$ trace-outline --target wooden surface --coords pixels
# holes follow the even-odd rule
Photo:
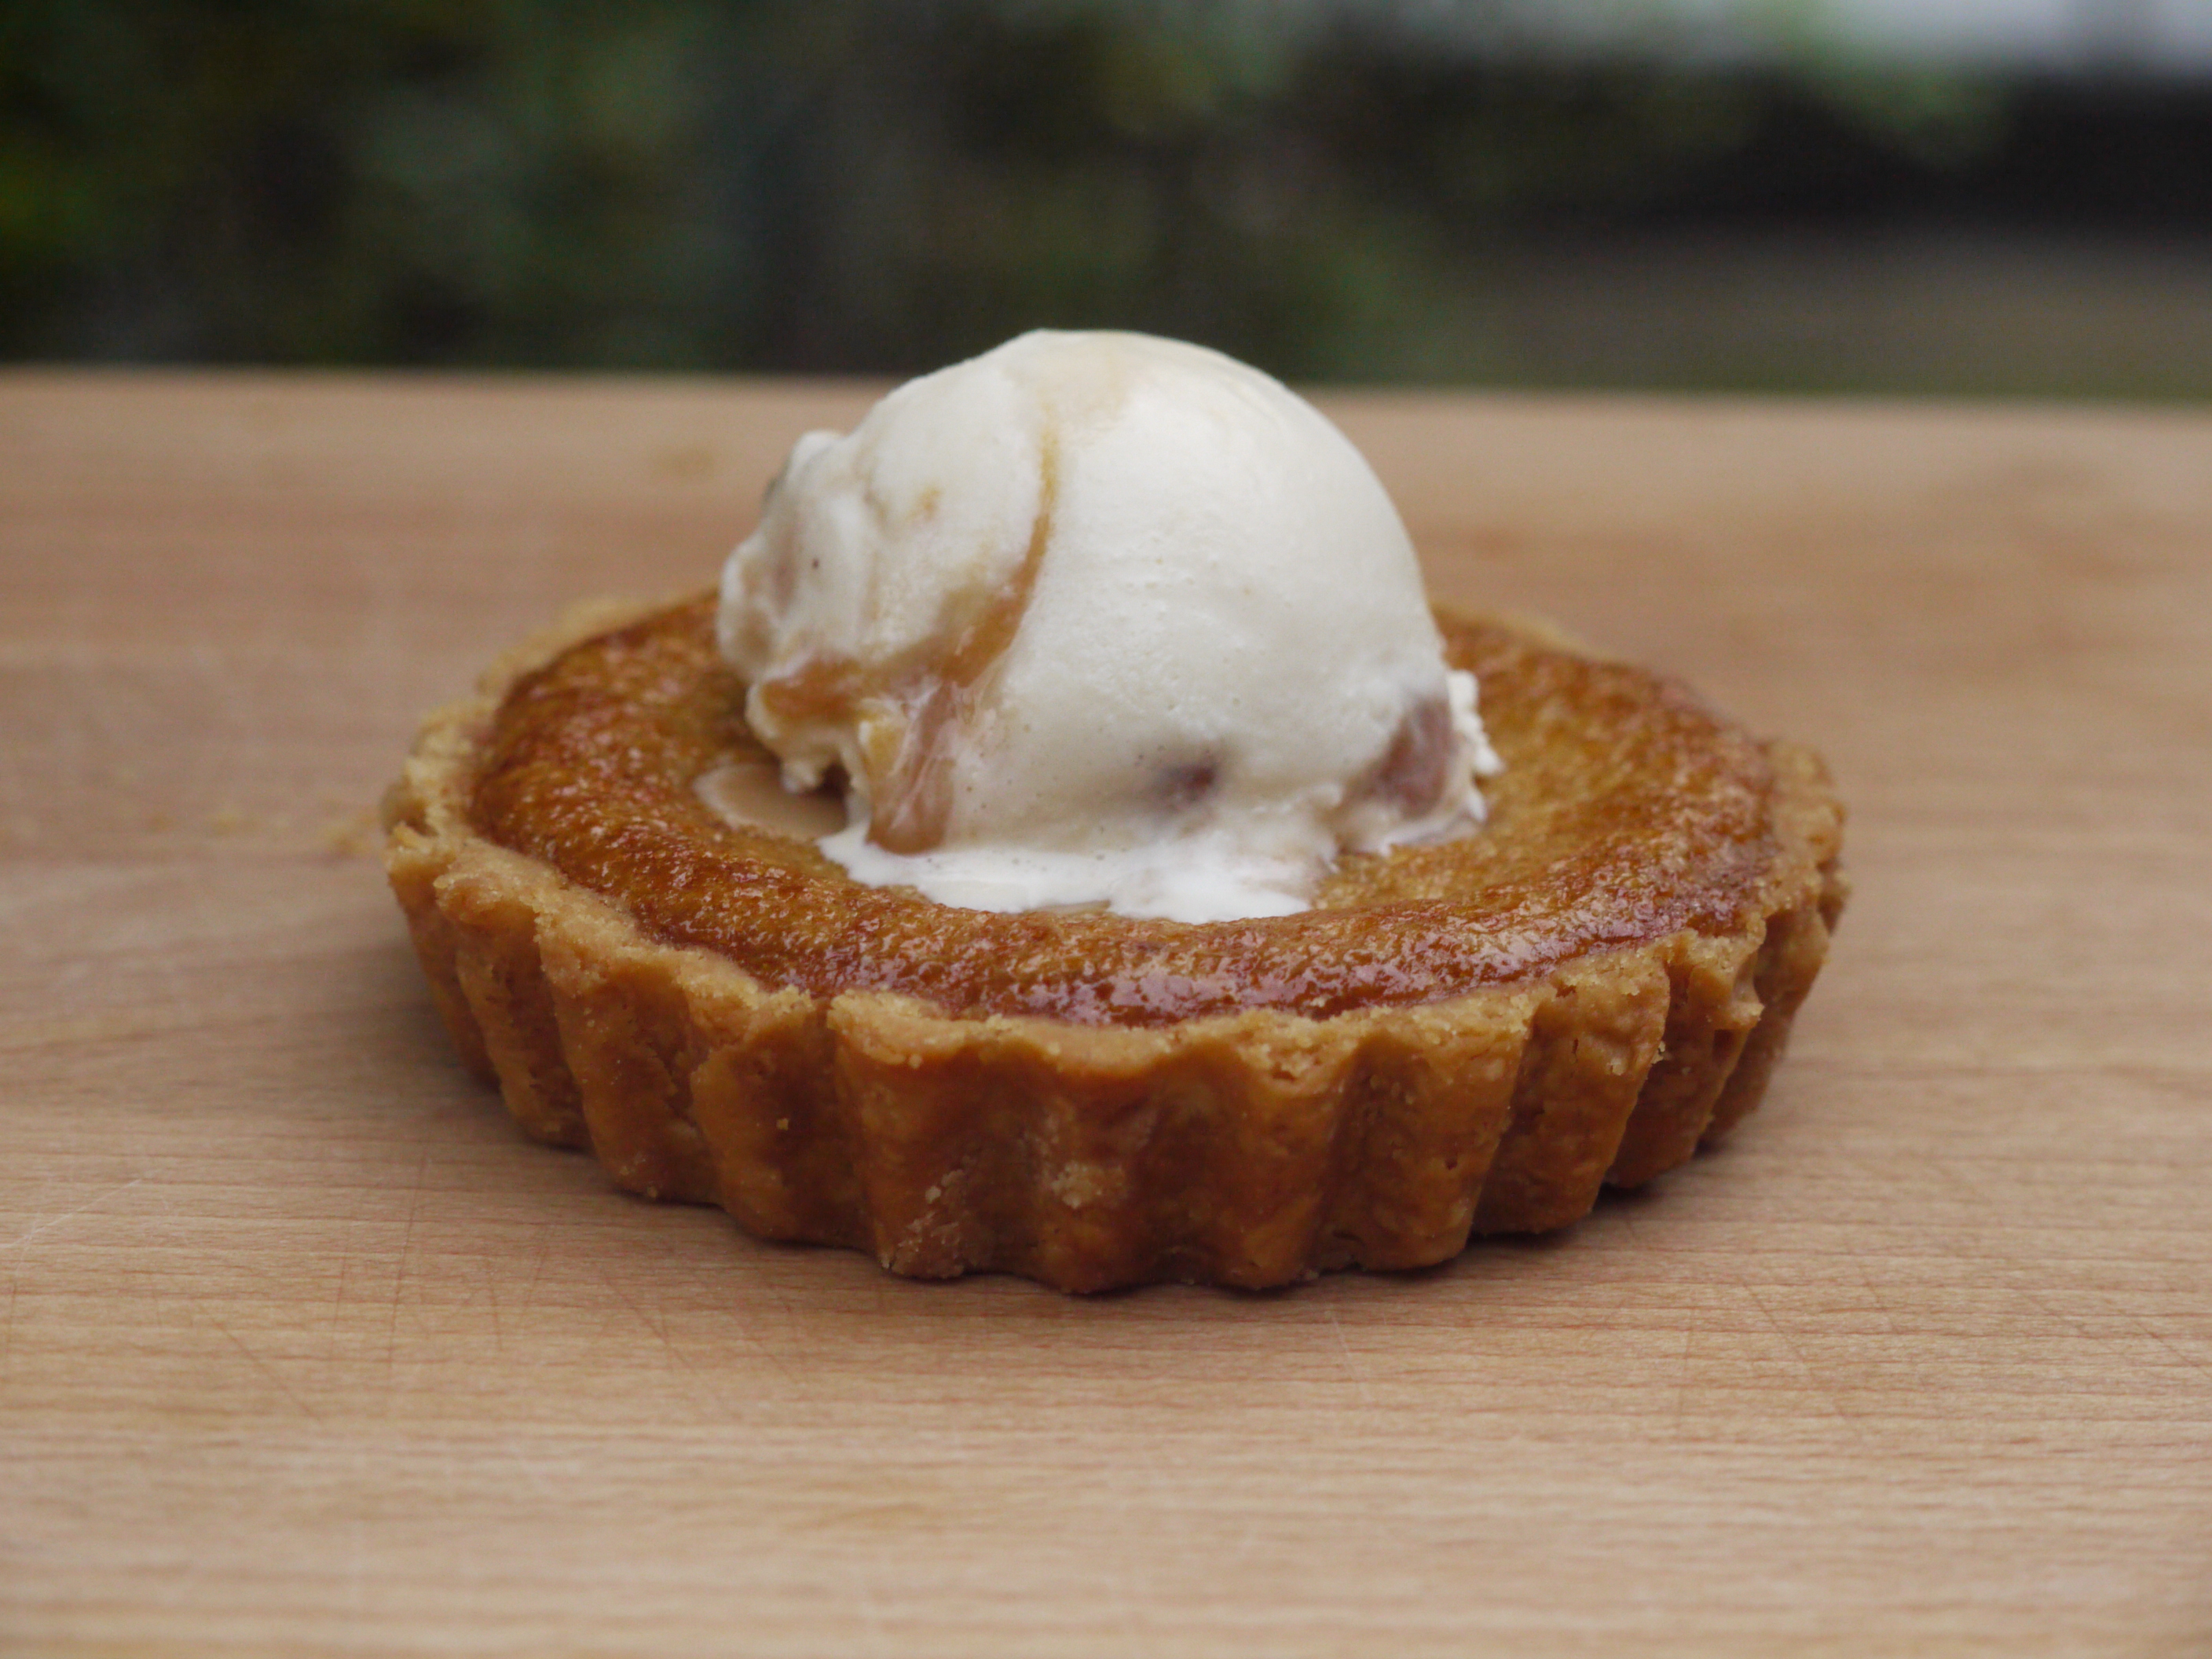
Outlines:
[[[1750,722],[1822,745],[1850,802],[1857,896],[1768,1104],[1730,1146],[1549,1241],[1486,1244],[1425,1275],[1336,1278],[1269,1297],[1170,1288],[1079,1302],[1001,1278],[915,1285],[855,1255],[753,1243],[720,1215],[619,1197],[587,1160],[526,1145],[449,1056],[362,830],[420,712],[572,599],[706,584],[798,429],[854,417],[854,388],[14,374],[0,390],[0,1651],[793,1654],[2204,1654],[2212,1645],[2212,418],[2203,415],[1594,400],[1340,399],[1332,404],[1396,493],[1443,598],[1537,612],[1692,679]]]

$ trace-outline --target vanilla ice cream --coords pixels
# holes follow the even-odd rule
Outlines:
[[[795,792],[842,777],[848,824],[819,845],[860,881],[908,885],[945,904],[997,911],[1100,902],[1123,915],[1204,922],[1304,909],[1336,858],[1469,830],[1483,813],[1474,777],[1497,769],[1477,715],[1474,678],[1446,668],[1412,545],[1387,494],[1355,447],[1318,412],[1267,375],[1201,347],[1133,334],[1035,332],[894,391],[848,435],[806,434],[769,492],[760,527],[730,557],[722,583],[720,646],[748,686],[745,716]]]

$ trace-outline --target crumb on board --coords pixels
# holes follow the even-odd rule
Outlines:
[[[334,857],[362,858],[374,857],[383,841],[379,809],[373,803],[326,821],[317,837],[325,850]]]

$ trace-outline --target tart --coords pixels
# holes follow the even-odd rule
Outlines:
[[[751,1235],[865,1249],[892,1272],[933,1279],[999,1269],[1079,1292],[1165,1279],[1266,1288],[1340,1267],[1413,1268],[1449,1259],[1475,1234],[1549,1231],[1587,1213],[1602,1187],[1642,1184],[1729,1132],[1759,1102],[1842,908],[1841,811],[1820,760],[1802,746],[1755,739],[1668,679],[1587,653],[1540,626],[1439,613],[1447,660],[1480,677],[1485,721],[1505,765],[1480,834],[1342,860],[1304,913],[1199,925],[1083,910],[982,913],[854,881],[792,827],[716,809],[714,781],[773,765],[744,726],[742,686],[716,650],[713,597],[574,620],[495,669],[477,696],[433,714],[386,805],[388,872],[452,1040],[534,1139],[592,1151],[620,1187],[647,1197],[720,1204]]]

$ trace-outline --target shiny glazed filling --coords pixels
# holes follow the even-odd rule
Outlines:
[[[1489,785],[1490,823],[1460,840],[1342,860],[1312,909],[1295,915],[1194,925],[1085,912],[988,913],[939,906],[908,890],[855,883],[802,838],[728,822],[702,800],[696,781],[730,764],[772,764],[742,720],[743,687],[716,653],[711,595],[577,645],[513,686],[488,733],[471,809],[478,830],[619,904],[656,937],[720,954],[766,983],[826,997],[861,989],[908,994],[957,1016],[1042,1015],[1090,1024],[1154,1025],[1266,1006],[1321,1018],[1364,1007],[1425,1003],[1540,973],[1586,951],[1645,942],[1686,928],[1718,933],[1738,925],[1773,861],[1772,771],[1762,746],[1674,684],[1643,671],[1550,649],[1498,624],[1441,616],[1447,660],[1480,677],[1483,716],[1507,769]]]

